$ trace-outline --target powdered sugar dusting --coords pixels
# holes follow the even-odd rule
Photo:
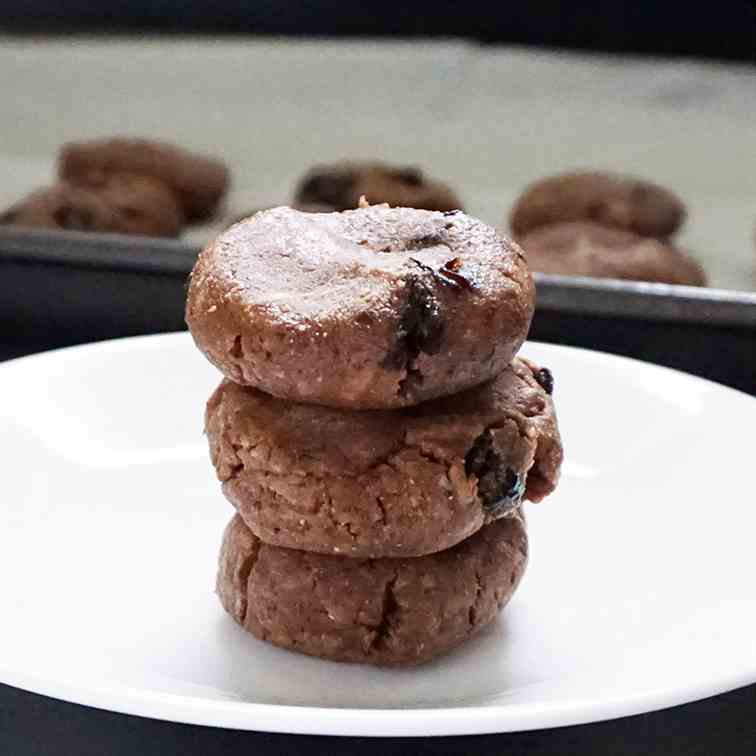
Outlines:
[[[327,328],[328,321],[354,319],[359,313],[369,312],[378,317],[395,312],[397,294],[403,290],[408,273],[418,273],[413,259],[436,271],[453,259],[481,297],[499,297],[502,287],[520,287],[526,275],[518,247],[498,236],[494,229],[460,212],[448,217],[440,212],[388,207],[383,205],[336,213],[302,213],[283,206],[262,212],[231,227],[204,251],[196,274],[203,281],[212,280],[214,289],[225,292],[227,298],[257,311],[263,310],[280,323],[298,330]]]

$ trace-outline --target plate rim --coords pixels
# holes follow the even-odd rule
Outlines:
[[[582,697],[565,701],[486,704],[478,706],[441,706],[433,708],[349,708],[207,699],[140,688],[127,683],[112,685],[88,678],[76,683],[61,679],[50,679],[41,674],[0,666],[0,682],[26,691],[93,708],[182,724],[287,734],[382,737],[433,737],[517,732],[593,723],[665,709],[727,692],[756,682],[756,656],[751,666],[702,681],[690,681],[650,691],[636,691],[623,695]],[[121,351],[146,342],[182,342],[192,339],[187,331],[118,338],[61,348],[18,358],[0,363],[0,372],[26,369],[38,362],[90,351]],[[659,370],[755,401],[749,394],[692,374],[636,359],[595,350],[534,341],[525,343],[551,351],[577,352],[596,358],[630,363],[652,371]]]
[[[750,672],[740,671],[715,682],[659,689],[652,693],[636,692],[629,696],[585,697],[568,702],[532,703],[400,709],[382,708],[346,708],[200,699],[173,693],[159,693],[136,688],[130,685],[72,685],[60,680],[46,682],[37,675],[7,674],[5,668],[0,668],[0,682],[28,692],[91,708],[174,723],[244,731],[255,731],[281,734],[384,738],[391,737],[441,737],[512,733],[591,724],[673,708],[745,687],[756,682],[756,665]]]

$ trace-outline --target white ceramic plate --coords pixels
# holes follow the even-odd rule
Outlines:
[[[553,369],[567,458],[560,490],[544,503],[528,506],[532,551],[530,568],[513,602],[492,629],[446,658],[414,670],[393,671],[330,663],[275,649],[245,634],[223,613],[213,593],[215,558],[223,528],[231,513],[213,477],[202,433],[202,405],[219,378],[183,334],[109,342],[32,357],[0,366],[0,452],[3,461],[0,506],[0,682],[87,705],[180,722],[279,732],[357,735],[439,735],[521,730],[594,721],[678,704],[756,681],[756,521],[753,432],[756,427],[756,400],[714,384],[636,361],[563,347],[529,344],[524,353]]]

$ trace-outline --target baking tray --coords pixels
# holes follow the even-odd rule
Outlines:
[[[186,242],[111,235],[22,230],[3,227],[0,231],[0,350],[7,357],[88,341],[185,329],[183,316],[186,280],[200,247]],[[756,293],[599,279],[536,275],[537,308],[530,336],[534,339],[602,350],[651,361],[703,376],[756,394]]]
[[[66,142],[118,135],[162,139],[225,160],[234,178],[224,206],[215,221],[187,229],[183,241],[200,246],[250,209],[289,203],[298,180],[313,164],[344,159],[375,159],[418,167],[453,187],[468,213],[491,225],[506,228],[508,210],[528,183],[558,172],[583,168],[607,169],[643,176],[677,192],[688,208],[688,218],[675,240],[703,265],[712,288],[756,291],[756,152],[753,148],[753,125],[756,121],[756,66],[705,61],[580,54],[476,44],[466,40],[303,40],[220,37],[0,37],[0,70],[4,79],[0,124],[0,209],[54,180],[57,150]]]

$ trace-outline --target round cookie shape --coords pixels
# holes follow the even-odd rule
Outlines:
[[[443,211],[462,209],[461,201],[446,184],[429,178],[416,166],[395,166],[375,161],[343,161],[314,167],[300,180],[295,193],[293,205],[325,205],[334,210],[348,210],[356,208],[362,195],[371,204],[386,203],[393,207],[407,207],[421,209]]]
[[[12,225],[50,229],[107,232],[115,232],[119,230],[119,220],[117,214],[107,202],[95,192],[64,183],[59,184],[34,191],[0,214],[0,225]]]
[[[335,213],[304,213],[285,207],[264,211],[233,226],[203,250],[193,270],[187,298],[186,321],[198,347],[229,379],[295,401],[359,409],[380,409],[413,405],[434,397],[454,393],[490,379],[506,367],[525,339],[533,312],[534,286],[521,249],[481,222],[464,214],[376,206]]]
[[[115,211],[117,218],[117,229],[120,233],[163,237],[175,237],[179,235],[183,224],[183,213],[175,195],[164,183],[152,177],[133,174],[113,174],[106,177],[102,185],[96,189],[96,193]]]
[[[127,173],[148,176],[163,182],[175,193],[188,220],[200,220],[212,216],[216,211],[230,184],[230,174],[225,164],[218,160],[193,153],[165,142],[130,138],[112,138],[80,142],[74,142],[64,145],[59,156],[58,170],[60,178],[79,184],[96,187],[102,186],[110,174]]]
[[[530,185],[516,202],[510,214],[510,229],[517,239],[534,229],[554,223],[577,221],[588,221],[633,232],[643,236],[664,238],[674,233],[683,224],[686,214],[684,203],[673,192],[658,185],[635,177],[606,172],[576,172],[562,174],[540,180]]]
[[[462,393],[401,410],[355,412],[276,399],[258,390],[224,381],[208,401],[205,424],[211,458],[226,495],[251,530],[264,542],[296,549],[354,557],[386,557],[419,556],[450,548],[492,521],[513,514],[524,498],[539,502],[557,485],[563,453],[552,398],[553,380],[549,371],[517,358],[495,380]]]
[[[287,649],[331,660],[389,666],[414,666],[453,649],[492,622],[514,593],[526,567],[528,543],[524,524],[519,514],[487,526],[453,549],[420,558],[363,560],[308,553],[266,544],[257,539],[236,515],[225,531],[219,562],[217,592],[225,610],[246,630],[260,639]]]
[[[592,223],[574,222],[555,224],[539,228],[520,238],[531,269],[542,273],[632,280],[704,287],[707,281],[702,267],[685,253],[669,243]]]

